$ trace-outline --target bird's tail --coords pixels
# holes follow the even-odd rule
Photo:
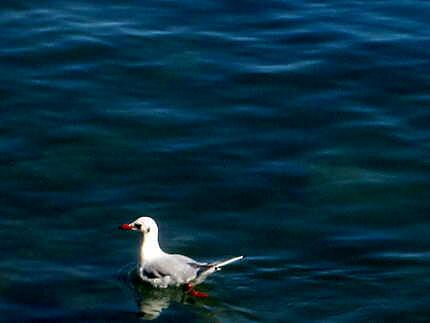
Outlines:
[[[231,258],[214,262],[209,264],[201,265],[199,266],[200,270],[200,271],[197,276],[193,281],[192,283],[195,285],[199,284],[205,280],[209,275],[217,271],[221,270],[221,268],[229,264],[244,258],[243,256],[239,256]]]
[[[233,262],[235,262],[239,260],[243,259],[243,256],[238,256],[236,257],[230,258],[225,260],[217,261],[210,264],[209,265],[209,266],[214,268],[216,272],[218,270],[219,270],[223,267]]]

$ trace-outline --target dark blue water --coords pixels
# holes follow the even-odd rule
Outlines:
[[[6,322],[121,322],[157,317],[161,321],[265,322],[306,321],[345,322],[429,321],[430,259],[430,56],[429,1],[374,1],[162,1],[21,1],[0,2],[0,319]],[[204,300],[185,299],[177,290],[150,290],[131,280],[128,273],[135,263],[137,236],[116,230],[119,223],[128,222],[146,213],[158,220],[162,246],[169,251],[186,254],[204,262],[231,255],[247,254],[247,259],[213,276],[200,288],[211,296]]]

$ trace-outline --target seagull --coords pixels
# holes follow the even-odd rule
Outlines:
[[[166,253],[160,248],[158,240],[158,227],[154,219],[150,217],[140,217],[129,224],[123,224],[118,227],[122,230],[137,231],[141,234],[140,248],[138,256],[138,275],[142,281],[146,282],[156,288],[166,288],[171,286],[182,287],[185,293],[189,294],[195,297],[207,297],[208,295],[204,293],[196,291],[193,287],[203,282],[209,275],[219,270],[224,266],[239,260],[244,256],[239,256],[209,263],[198,262],[184,255]]]

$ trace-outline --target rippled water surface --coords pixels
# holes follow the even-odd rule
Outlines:
[[[129,322],[156,318],[160,321],[265,322],[306,321],[351,322],[429,321],[430,259],[430,64],[429,1],[241,1],[142,1],[21,1],[0,2],[0,237],[0,319],[9,322]],[[248,258],[211,277],[200,289],[210,294],[207,300],[185,298],[178,290],[152,290],[138,284],[128,275],[135,263],[137,235],[115,229],[121,224],[144,214],[151,214],[159,223],[163,248],[204,261],[243,254]]]

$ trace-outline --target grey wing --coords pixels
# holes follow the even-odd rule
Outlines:
[[[192,259],[181,255],[166,255],[145,265],[144,269],[143,269],[146,276],[156,278],[170,277],[171,283],[178,285],[186,283],[192,280],[196,277],[200,267],[200,264],[196,262]]]

